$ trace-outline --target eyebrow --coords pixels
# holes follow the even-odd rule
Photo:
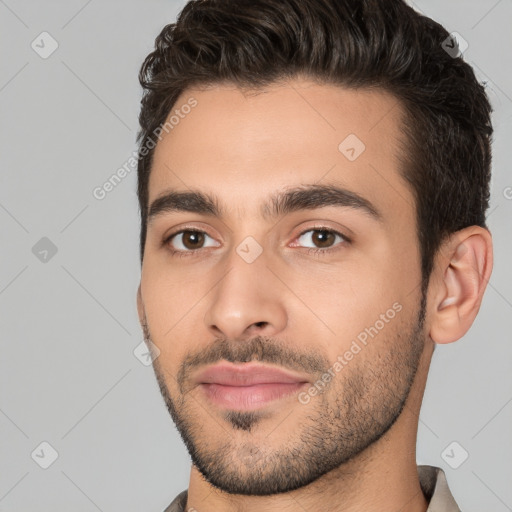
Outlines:
[[[356,209],[368,215],[376,221],[382,222],[383,218],[378,209],[367,199],[349,190],[333,185],[324,185],[312,184],[292,188],[272,194],[267,202],[262,205],[260,211],[262,218],[267,220],[302,210],[311,210],[331,206]],[[148,215],[148,224],[156,218],[169,212],[190,212],[224,219],[225,211],[215,196],[198,190],[180,191],[167,191],[167,192],[153,201],[149,208]]]

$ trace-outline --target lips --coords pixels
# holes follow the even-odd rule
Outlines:
[[[308,382],[308,378],[303,375],[292,373],[279,368],[262,365],[259,363],[244,363],[240,365],[236,365],[228,363],[221,363],[216,365],[209,367],[197,374],[194,380],[198,384],[217,384],[227,386],[251,386],[259,384],[296,384]]]
[[[197,374],[194,380],[199,387],[209,403],[224,409],[251,410],[258,409],[278,400],[291,396],[308,384],[307,378],[302,375],[291,373],[280,368],[265,366],[258,363],[245,363],[241,365],[235,365],[227,363],[222,363],[207,368]]]

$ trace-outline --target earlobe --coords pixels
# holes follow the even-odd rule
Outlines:
[[[492,239],[489,231],[478,226],[471,226],[455,233],[439,252],[436,262],[437,271],[442,277],[436,285],[434,304],[430,327],[430,335],[433,341],[440,344],[453,342],[461,338],[470,328],[479,310],[483,295],[492,270]]]

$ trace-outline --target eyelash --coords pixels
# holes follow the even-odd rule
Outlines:
[[[322,226],[315,226],[300,233],[297,237],[298,238],[311,231],[323,231],[331,234],[340,236],[344,243],[341,245],[350,244],[351,240],[345,235],[335,230]],[[173,238],[178,235],[189,232],[193,232],[202,233],[208,236],[210,235],[204,231],[193,228],[188,229],[183,229],[168,236],[163,242],[163,246],[168,246]],[[331,253],[341,248],[336,246],[325,249],[319,248],[305,248],[305,250],[308,254],[312,254],[316,256],[321,256],[327,253]],[[201,248],[194,250],[183,251],[170,248],[169,250],[172,256],[183,257],[189,257],[197,255]]]

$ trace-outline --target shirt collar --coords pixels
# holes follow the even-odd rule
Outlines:
[[[425,465],[418,465],[418,472],[420,485],[429,505],[426,512],[461,512],[448,486],[447,480],[444,472],[441,468]]]

